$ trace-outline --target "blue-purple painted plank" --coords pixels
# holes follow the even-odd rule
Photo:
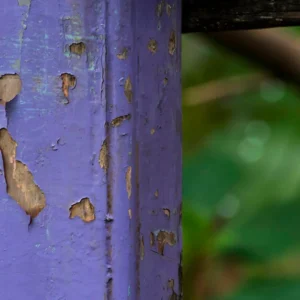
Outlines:
[[[20,74],[23,84],[22,92],[18,98],[7,104],[8,130],[17,143],[17,159],[25,163],[33,174],[35,181],[46,195],[46,207],[28,228],[29,219],[16,203],[5,194],[0,195],[2,199],[1,222],[1,249],[0,280],[2,284],[0,291],[0,299],[7,299],[103,299],[106,285],[105,226],[106,191],[105,177],[97,161],[100,145],[105,136],[104,128],[105,118],[105,99],[101,98],[100,83],[103,77],[101,59],[105,29],[103,22],[104,14],[96,1],[46,1],[40,0],[20,1],[4,1],[4,11],[1,15],[1,47],[0,69],[3,74],[16,72]],[[69,207],[83,198],[88,196],[95,207],[96,220],[86,224],[79,218],[69,219]],[[67,106],[62,92],[60,75],[67,72],[77,77],[77,84],[74,90],[70,91],[70,102]],[[87,51],[80,56],[69,54],[68,45],[82,40],[87,46]]]
[[[138,161],[138,192],[140,235],[144,238],[145,250],[144,258],[140,263],[140,299],[167,299],[171,295],[175,299],[180,297],[180,266],[181,236],[180,225],[181,203],[181,83],[180,71],[181,63],[180,35],[181,29],[181,1],[173,0],[171,1],[137,1],[136,28],[136,35],[137,75],[135,83],[136,87],[136,136],[135,155]],[[165,246],[163,250],[159,244],[159,240],[164,240]],[[155,245],[151,245],[151,244],[155,238]]]
[[[14,200],[6,193],[6,181],[13,180],[20,194],[27,195],[25,177],[20,177],[17,168],[10,172],[14,175],[7,179],[8,167],[1,171],[0,182],[1,207],[0,258],[0,299],[109,299],[180,299],[181,241],[180,217],[181,213],[181,121],[180,52],[181,9],[179,0],[162,1],[82,0],[3,0],[0,15],[0,75],[19,73],[23,86],[20,95],[6,105],[6,114],[1,110],[1,125],[17,143],[16,158],[28,167],[34,181],[45,195],[46,205],[29,226],[30,219],[21,208],[24,196]],[[6,154],[6,144],[0,140],[0,149]],[[8,156],[6,161],[11,162],[13,156]],[[29,206],[32,200],[26,198]]]

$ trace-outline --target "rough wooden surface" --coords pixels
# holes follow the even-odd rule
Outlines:
[[[181,87],[180,83],[181,49],[181,0],[171,0],[167,3],[154,0],[142,1],[106,0],[1,0],[0,21],[0,76],[19,74],[23,86],[4,79],[0,87],[0,94],[5,101],[18,94],[11,102],[0,106],[0,145],[4,160],[4,165],[0,154],[0,278],[1,284],[0,299],[7,300],[24,299],[66,300],[101,299],[132,300],[181,299],[181,158]],[[32,214],[33,200],[40,200],[41,204]],[[7,93],[6,88],[8,84],[14,88]]]
[[[300,0],[228,0],[224,1],[218,0],[183,0],[183,17],[182,22],[183,24],[182,33],[199,32],[216,31],[265,28],[283,26],[289,26],[300,25]]]

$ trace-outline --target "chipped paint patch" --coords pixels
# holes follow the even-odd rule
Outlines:
[[[0,77],[0,104],[4,104],[10,101],[16,97],[21,91],[22,87],[22,82],[19,75],[17,74],[6,74]]]
[[[166,208],[163,208],[163,212],[169,219],[170,217],[170,210]]]
[[[120,116],[112,120],[110,124],[111,124],[112,127],[118,127],[126,120],[130,120],[131,118],[131,114],[126,114],[128,115]]]
[[[155,54],[157,51],[158,44],[156,40],[152,39],[150,39],[150,41],[148,43],[148,50],[153,54]]]
[[[127,48],[123,48],[121,52],[117,54],[117,58],[121,60],[125,60],[128,56],[128,50]]]
[[[175,32],[173,29],[172,31],[169,38],[168,49],[170,55],[174,55],[176,48],[176,39]]]
[[[36,217],[43,210],[46,205],[46,201],[44,193],[42,191],[34,181],[33,176],[26,165],[20,161],[16,160],[16,152],[17,144],[15,140],[11,137],[7,129],[3,128],[0,131],[0,148],[2,155],[5,177],[7,188],[7,192],[32,219]]]
[[[19,48],[20,50],[21,51],[22,47],[23,43],[24,31],[26,30],[27,26],[27,22],[31,5],[31,0],[18,0],[19,6],[26,6],[26,12],[23,13],[23,15],[21,23],[21,28],[19,32],[19,41],[20,43]],[[21,52],[20,52],[20,56],[21,54]]]
[[[78,55],[82,55],[86,50],[86,47],[84,43],[82,42],[78,42],[80,43],[72,43],[69,47],[70,52]]]
[[[155,129],[153,127],[150,132],[152,136],[155,132]]]
[[[19,7],[20,6],[30,6],[31,4],[31,0],[18,0]]]
[[[126,82],[125,80],[124,91],[125,95],[129,103],[133,102],[132,101],[133,93],[132,88],[132,84],[130,78],[131,77],[127,77]]]
[[[69,218],[72,219],[76,217],[82,218],[81,219],[85,222],[91,222],[95,220],[95,216],[94,207],[89,198],[86,197],[86,198],[81,199],[80,202],[78,202],[72,205],[69,210],[70,213]]]
[[[164,254],[165,245],[174,246],[176,243],[176,238],[175,233],[166,231],[164,230],[160,230],[156,232],[153,232],[157,246],[157,250],[159,254],[163,256]]]
[[[109,214],[106,214],[105,218],[105,222],[110,223],[108,222],[113,222],[114,218],[113,215],[112,215],[108,213]]]
[[[126,174],[126,187],[128,198],[129,199],[130,199],[132,191],[132,184],[131,180],[132,176],[132,168],[130,165],[127,169]]]
[[[172,10],[172,6],[170,4],[166,4],[166,12],[169,17],[171,16]]]
[[[179,299],[177,294],[175,293],[174,288],[175,284],[174,279],[169,279],[168,282],[168,289],[171,289],[172,293],[169,298],[169,300],[175,300]]]
[[[163,85],[165,88],[168,83],[168,78],[165,77],[163,81]]]
[[[150,245],[153,246],[155,245],[155,236],[153,232],[151,232],[150,235]]]
[[[172,294],[169,298],[169,300],[178,300],[179,299],[178,296],[175,292],[176,291],[172,291]]]
[[[67,100],[67,104],[68,103],[70,102],[69,95],[69,89],[74,89],[76,86],[76,77],[74,75],[67,73],[63,73],[62,75],[61,73],[62,87],[62,91],[64,95]]]
[[[168,288],[170,289],[174,289],[174,279],[169,279],[168,282]]]
[[[132,210],[130,209],[128,209],[128,214],[130,219],[132,219]]]
[[[163,12],[164,2],[165,1],[161,1],[161,2],[157,4],[156,11],[156,13],[157,17],[161,17]]]
[[[101,147],[99,157],[99,161],[98,159],[101,168],[107,173],[108,168],[109,164],[108,146],[108,144],[107,139],[105,139]]]
[[[154,195],[157,199],[159,195],[159,191],[157,189],[154,194]]]
[[[145,255],[145,252],[144,239],[142,235],[140,238],[140,260],[143,260]]]

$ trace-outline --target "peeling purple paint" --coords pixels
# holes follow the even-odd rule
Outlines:
[[[4,176],[0,171],[0,238],[0,279],[2,286],[0,290],[0,299],[105,299],[109,300],[138,299],[168,299],[172,293],[181,295],[179,278],[181,243],[180,213],[181,191],[181,135],[180,58],[181,0],[164,1],[82,0],[2,0],[0,35],[0,75],[18,73],[22,80],[22,91],[15,99],[0,109],[0,125],[7,128],[13,138],[18,144],[16,157],[26,164],[33,175],[34,181],[46,195],[46,206],[28,228],[29,218],[19,206],[6,193]],[[69,208],[84,198],[88,198],[94,206],[95,220],[86,224],[79,218],[69,219]],[[167,242],[162,255],[154,251],[150,243],[150,233],[163,231],[175,233],[176,243],[170,247]],[[76,87],[68,89],[69,102],[67,106],[62,86],[61,74],[71,74],[76,77]],[[97,161],[104,141],[107,145],[107,168]],[[155,51],[149,51],[148,46],[150,39],[157,42]],[[177,212],[167,218],[162,208]],[[168,287],[169,280],[175,280],[171,291]],[[84,49],[73,49],[84,42]],[[170,36],[172,36],[172,50],[170,55]],[[163,10],[157,15],[158,4]],[[130,183],[127,177],[130,166]]]
[[[140,265],[140,279],[141,299],[168,299],[172,293],[167,287],[168,280],[174,279],[174,291],[179,297],[181,293],[179,273],[180,269],[181,233],[180,221],[181,185],[181,98],[180,76],[181,58],[180,39],[181,1],[171,0],[173,1],[139,1],[137,19],[135,23],[139,24],[137,31],[138,78],[136,96],[138,100],[137,109],[137,129],[136,138],[139,160],[139,187],[138,196],[140,214],[139,218],[141,225],[139,233],[145,237],[149,237],[152,231],[163,230],[176,233],[177,241],[173,247],[166,246],[164,250],[164,257],[151,250],[150,239],[145,245],[145,253],[144,258]],[[169,55],[169,40],[172,30],[176,32],[174,55]],[[155,54],[151,53],[146,47],[151,38],[157,40],[157,50]],[[146,11],[155,13],[158,3],[163,7],[161,15],[153,17],[150,13],[145,16],[142,12]],[[178,212],[167,219],[162,211],[162,207],[168,207],[172,212],[175,208]],[[166,5],[171,5],[173,11],[169,17],[166,12]],[[150,134],[151,128],[156,128],[155,134]],[[148,211],[155,211],[158,213],[151,215]],[[158,199],[155,198],[156,191],[159,191]]]

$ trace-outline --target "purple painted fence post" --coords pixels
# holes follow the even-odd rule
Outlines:
[[[2,0],[0,14],[0,95],[2,103],[0,114],[0,146],[2,161],[0,177],[0,253],[0,299],[7,300],[26,299],[66,300],[127,299],[140,300],[182,299],[181,284],[181,111],[180,59],[181,0],[109,0]]]

